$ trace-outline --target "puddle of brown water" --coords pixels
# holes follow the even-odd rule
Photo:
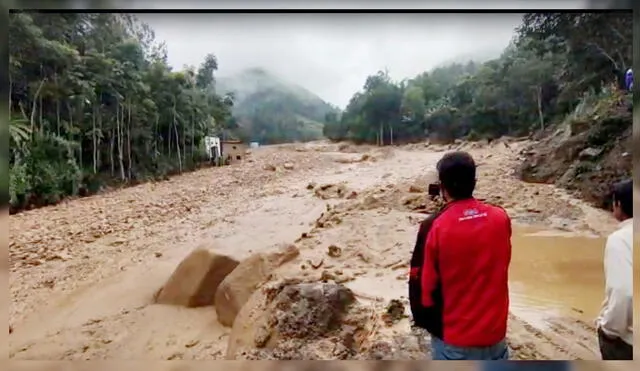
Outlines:
[[[515,314],[537,323],[543,322],[543,318],[559,315],[577,318],[590,322],[597,316],[603,298],[604,288],[603,263],[604,238],[573,235],[566,233],[535,230],[531,228],[516,227],[512,239],[512,259],[510,270],[511,307]]]
[[[512,241],[513,249],[510,270],[510,287],[511,309],[515,315],[538,327],[546,327],[548,319],[556,317],[567,317],[579,319],[591,324],[598,314],[602,303],[604,292],[603,257],[605,238],[587,236],[558,231],[542,230],[529,227],[515,226]],[[398,279],[399,271],[386,271],[383,277],[371,272],[346,285],[358,292],[366,293],[389,300],[406,295],[406,280]]]

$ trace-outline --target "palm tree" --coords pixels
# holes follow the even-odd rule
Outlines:
[[[16,146],[21,146],[23,142],[28,141],[31,135],[31,130],[29,124],[29,120],[23,119],[11,119],[9,123],[9,131],[10,143]]]

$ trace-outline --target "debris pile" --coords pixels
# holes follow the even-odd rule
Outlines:
[[[379,320],[373,311],[359,303],[352,291],[340,284],[311,282],[285,281],[265,288],[257,292],[242,310],[233,328],[228,345],[227,359],[263,360],[267,359],[290,360],[352,359],[365,351],[371,336],[379,325]]]
[[[322,184],[324,185],[317,186],[313,189],[315,196],[319,198],[324,200],[331,199],[339,199],[344,198],[349,195],[346,186],[343,184]]]
[[[393,298],[388,305],[385,314],[381,317],[387,326],[391,326],[394,324],[407,317],[405,313],[405,307],[403,303],[399,300]]]

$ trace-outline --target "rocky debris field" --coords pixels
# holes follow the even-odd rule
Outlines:
[[[631,176],[633,166],[632,111],[631,103],[622,99],[601,106],[605,111],[588,118],[568,118],[566,122],[554,128],[554,132],[550,133],[540,140],[532,143],[520,152],[522,164],[519,167],[519,177],[526,182],[554,184],[589,202],[597,207],[608,208],[610,199],[610,185]]]
[[[490,143],[458,143],[448,146],[418,144],[394,148],[378,148],[344,144],[314,143],[256,148],[244,164],[202,170],[157,183],[151,183],[10,216],[10,319],[9,354],[11,359],[147,359],[152,360],[259,359],[429,359],[428,337],[410,326],[406,293],[408,263],[418,223],[442,203],[426,195],[427,184],[435,179],[434,165],[446,150],[468,149],[479,164],[478,197],[507,208],[514,222],[582,233],[604,234],[616,225],[606,214],[550,185],[524,183],[517,180],[518,154],[530,143],[506,139]],[[552,327],[541,329],[512,314],[508,340],[516,359],[596,359],[594,327],[577,318],[549,318]]]

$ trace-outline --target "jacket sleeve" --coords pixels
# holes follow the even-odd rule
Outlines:
[[[512,236],[512,223],[511,219],[505,210],[508,228],[509,244],[508,262],[511,263],[512,257],[512,244],[511,240]]]
[[[437,264],[437,234],[438,230],[436,226],[433,226],[429,232],[428,232],[424,249],[424,259],[421,278],[422,292],[422,296],[421,300],[424,307],[431,307],[435,305],[432,294],[436,288],[439,279],[438,275]]]
[[[410,279],[418,279],[421,277],[418,277],[422,261],[419,261],[421,256],[420,251],[424,248],[426,239],[426,235],[428,231],[428,226],[426,221],[420,224],[419,230],[417,236],[416,241],[412,255],[410,267]]]
[[[630,265],[625,259],[625,245],[619,236],[612,235],[607,238],[604,256],[605,292],[607,299],[607,303],[600,319],[600,327],[606,335],[619,337],[628,331],[629,324],[629,320],[632,316],[632,298],[630,285],[632,281],[632,273],[629,269]]]

